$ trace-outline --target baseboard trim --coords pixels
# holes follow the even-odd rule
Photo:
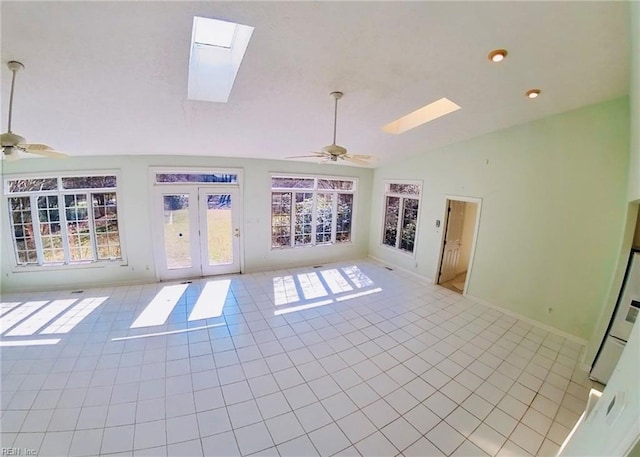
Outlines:
[[[466,293],[465,297],[481,304],[497,310],[542,329],[551,333],[553,333],[564,338],[586,347],[588,341],[581,338],[548,325],[526,316],[490,302],[481,298]]]
[[[402,272],[410,275],[421,281],[426,282],[431,285],[433,285],[433,279],[419,274],[415,272],[399,266],[391,262],[389,262],[378,257],[372,255],[368,255],[368,258],[384,266],[388,266],[394,269],[402,271]]]

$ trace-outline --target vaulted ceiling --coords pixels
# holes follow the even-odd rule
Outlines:
[[[74,156],[125,154],[204,155],[280,159],[317,150],[332,142],[333,102],[328,93],[337,89],[346,93],[340,102],[337,141],[352,153],[374,155],[381,164],[517,124],[627,94],[629,89],[629,2],[115,2],[1,2],[2,101],[2,131],[6,130],[10,73],[5,64],[8,60],[20,60],[27,68],[18,74],[14,106],[13,130],[33,142],[47,143]],[[253,26],[255,30],[227,104],[187,100],[186,93],[192,21],[195,15],[216,18]],[[463,109],[398,136],[385,133],[380,127],[442,96],[459,104]],[[486,57],[495,48],[508,49],[508,59],[496,65]],[[543,94],[533,101],[524,96],[526,89],[540,88]]]

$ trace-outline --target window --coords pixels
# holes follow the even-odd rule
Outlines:
[[[382,242],[385,245],[404,251],[412,253],[415,247],[415,241],[418,218],[419,201],[421,190],[421,184],[414,182],[390,182],[386,183],[385,198],[384,224]]]
[[[238,180],[238,174],[220,173],[155,173],[156,184],[175,183],[224,183],[237,184]]]
[[[117,260],[122,259],[117,210],[116,175],[106,175],[104,176],[79,176],[44,178],[7,179],[5,183],[8,196],[8,204],[17,265],[49,265],[82,263],[106,260]]]
[[[352,225],[355,188],[355,179],[341,179],[286,176],[272,176],[271,206],[272,248],[323,245],[350,242]]]

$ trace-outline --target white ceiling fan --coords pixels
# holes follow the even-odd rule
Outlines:
[[[338,162],[338,160],[343,160],[360,165],[368,165],[374,158],[368,155],[352,154],[348,154],[347,149],[341,146],[336,144],[337,113],[338,101],[343,96],[343,92],[335,91],[330,93],[331,97],[335,99],[333,134],[333,143],[322,148],[320,152],[314,152],[310,155],[286,157],[289,159],[302,158],[313,158],[322,159],[320,163],[334,162]]]
[[[18,71],[24,69],[24,65],[16,61],[9,61],[7,65],[9,69],[13,73],[12,78],[9,102],[8,125],[7,132],[0,135],[0,141],[3,151],[4,158],[7,160],[15,160],[20,159],[19,152],[27,153],[42,156],[58,158],[67,157],[67,155],[63,153],[55,151],[49,146],[42,144],[27,144],[25,138],[12,132],[11,127],[14,90],[16,74]]]

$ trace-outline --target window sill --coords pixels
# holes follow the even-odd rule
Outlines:
[[[409,257],[415,258],[416,256],[415,252],[416,252],[414,247],[414,251],[408,251],[393,247],[389,246],[385,244],[381,243],[380,245],[381,247],[389,252],[397,253]]]
[[[271,251],[295,250],[296,249],[306,249],[320,247],[332,247],[349,245],[353,245],[353,240],[348,242],[332,243],[327,243],[312,245],[303,245],[293,246],[271,247]]]
[[[45,272],[77,270],[92,269],[102,269],[110,266],[119,267],[128,266],[128,263],[124,261],[100,261],[96,262],[91,262],[72,264],[42,265],[13,266],[12,273],[22,273]]]

